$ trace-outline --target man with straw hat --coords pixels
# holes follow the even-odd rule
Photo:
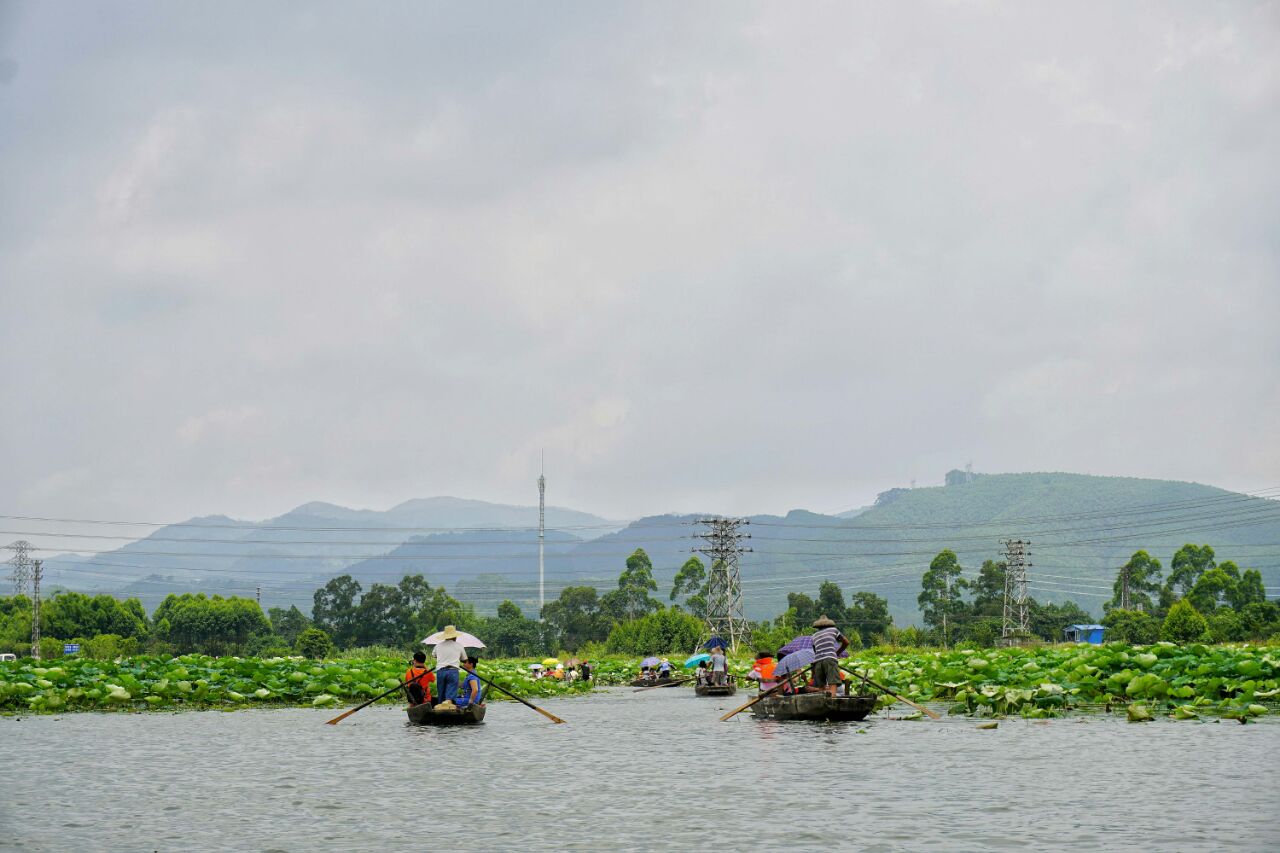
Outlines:
[[[839,655],[849,647],[849,640],[839,631],[834,622],[825,614],[812,624],[816,630],[812,636],[813,642],[814,662],[812,667],[814,687],[825,690],[832,698],[836,696],[840,680],[840,672],[837,661]]]
[[[459,669],[461,662],[467,657],[464,647],[457,642],[458,633],[455,625],[448,625],[442,630],[443,640],[435,645],[434,653],[436,664],[435,669],[440,701],[449,702],[451,707],[457,697],[459,680]]]

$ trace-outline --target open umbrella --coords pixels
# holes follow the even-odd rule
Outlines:
[[[712,636],[703,646],[703,648],[711,649],[716,647],[727,648],[727,643],[717,636]]]
[[[710,655],[705,653],[701,653],[693,656],[684,662],[684,668],[692,668],[701,662],[710,660]]]
[[[574,657],[569,659],[564,663],[568,666],[578,666],[583,662],[578,658]]]
[[[645,667],[650,667],[657,666],[661,662],[659,658],[650,656],[645,658],[640,662],[640,666]]]
[[[542,664],[549,667],[554,666],[561,662],[556,658],[549,657],[543,660]]]
[[[540,670],[544,668],[543,664],[537,663],[533,663],[528,665],[528,669],[533,670]]]
[[[777,662],[774,671],[775,677],[786,675],[803,669],[814,662],[814,654],[812,649],[801,649],[787,655]]]
[[[457,631],[457,635],[454,639],[462,646],[468,648],[485,648],[485,644],[475,636],[465,632]],[[444,631],[439,631],[422,640],[422,644],[431,646],[439,644],[445,640]]]
[[[802,649],[812,649],[813,645],[813,640],[811,635],[805,634],[796,637],[778,650],[778,654],[780,658]]]
[[[807,634],[798,636],[778,650],[780,656],[785,656],[799,650],[813,648],[813,640],[812,635]],[[838,654],[838,658],[847,658],[848,654],[847,650]]]

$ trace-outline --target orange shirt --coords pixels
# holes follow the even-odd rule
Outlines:
[[[423,689],[429,697],[431,689],[430,686],[435,680],[435,673],[424,667],[419,667],[415,665],[406,671],[402,681],[416,681]]]
[[[767,658],[754,661],[752,671],[759,675],[761,681],[773,681],[776,664],[775,660],[771,658]]]

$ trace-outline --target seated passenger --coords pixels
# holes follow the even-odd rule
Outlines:
[[[460,662],[465,673],[455,703],[459,710],[470,706],[483,704],[483,696],[482,683],[475,673],[475,669],[478,659],[473,655]]]
[[[435,674],[425,667],[425,652],[418,651],[413,654],[413,662],[401,680],[410,682],[406,688],[412,705],[420,705],[431,701],[431,685],[435,680]]]

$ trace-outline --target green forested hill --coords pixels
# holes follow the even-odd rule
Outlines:
[[[945,547],[956,551],[970,578],[985,559],[998,559],[1001,540],[1013,537],[1031,541],[1032,567],[1029,573],[1032,595],[1041,600],[1074,600],[1098,616],[1120,565],[1137,549],[1146,549],[1168,566],[1172,553],[1185,542],[1212,544],[1220,560],[1231,559],[1243,568],[1259,568],[1272,595],[1280,591],[1280,503],[1192,483],[1055,473],[967,475],[957,471],[948,476],[949,486],[885,492],[872,508],[853,518],[799,528],[782,519],[753,528],[758,552],[747,563],[752,609],[776,607],[780,588],[790,585],[811,593],[824,577],[836,581],[847,590],[867,589],[889,598],[897,621],[918,621],[915,602],[921,576],[933,554]]]

